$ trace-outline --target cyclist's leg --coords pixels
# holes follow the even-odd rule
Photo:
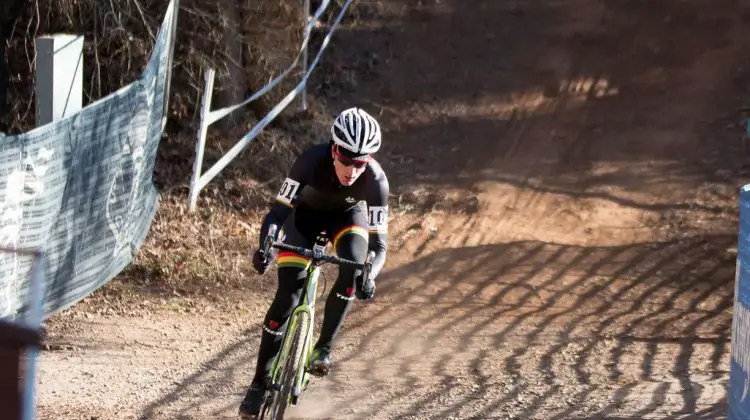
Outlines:
[[[328,358],[332,344],[338,334],[352,302],[355,298],[355,278],[362,274],[361,270],[345,266],[340,266],[338,277],[328,296],[325,307],[323,323],[320,336],[315,347],[314,361],[322,362],[318,374],[326,375],[329,363]],[[365,213],[360,206],[355,206],[335,220],[331,229],[334,234],[332,238],[333,244],[339,257],[359,262],[365,262],[368,248],[368,225]]]
[[[281,250],[278,255],[277,262],[278,282],[277,291],[265,317],[262,330],[262,336],[259,350],[254,381],[262,381],[270,372],[273,357],[279,350],[283,332],[279,330],[287,320],[299,299],[304,281],[306,265],[308,261],[305,257]],[[312,246],[314,238],[310,239],[309,235],[300,232],[307,232],[306,226],[300,226],[300,220],[303,224],[309,220],[316,220],[313,218],[305,217],[304,210],[301,215],[298,207],[285,223],[283,229],[283,235],[278,238],[290,245],[308,248]]]

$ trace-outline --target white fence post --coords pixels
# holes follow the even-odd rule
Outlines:
[[[65,118],[80,111],[82,107],[83,87],[83,51],[84,39],[81,35],[57,34],[48,36],[41,36],[36,39],[36,81],[35,79],[37,127]]]
[[[198,184],[201,174],[208,127],[213,121],[210,120],[211,112],[210,108],[211,104],[215,78],[215,72],[212,68],[208,68],[205,74],[206,82],[202,103],[200,128],[198,134],[198,141],[196,147],[196,157],[194,161],[192,177],[191,178],[189,196],[189,211],[193,212],[197,204],[197,200],[200,190]]]
[[[26,300],[29,305],[29,314],[27,322],[28,327],[40,332],[43,316],[43,306],[45,274],[45,268],[46,264],[44,251],[38,250],[33,252],[33,261],[30,273],[30,280],[29,295]],[[24,416],[24,420],[32,420],[36,418],[36,404],[35,389],[37,370],[37,361],[40,351],[38,347],[34,346],[30,346],[27,351],[23,404]]]
[[[164,106],[164,112],[162,122],[162,131],[164,130],[169,116],[169,101],[171,90],[171,85],[174,61],[174,55],[175,45],[177,41],[177,34],[176,36],[178,19],[180,8],[180,0],[173,0],[173,11],[174,15],[172,19],[172,25],[170,29],[170,40],[168,66],[167,77],[165,89]]]
[[[311,32],[311,27],[310,23],[312,20],[310,14],[310,0],[304,0],[304,35],[303,39],[308,40],[308,41],[304,46],[302,60],[302,75],[304,84],[300,96],[300,107],[302,111],[307,111],[307,85],[305,75],[307,74],[308,66],[308,52],[309,39]]]
[[[728,402],[727,420],[744,420],[750,418],[750,398],[748,398],[748,384],[750,380],[750,329],[750,297],[747,292],[750,281],[749,270],[747,266],[750,237],[750,184],[745,184],[739,190],[739,226],[735,272],[734,299],[731,332],[731,348],[729,364],[728,394],[727,398]]]
[[[193,166],[193,172],[191,177],[188,208],[191,213],[195,210],[197,203],[197,198],[201,190],[242,152],[255,137],[276,117],[304,92],[308,78],[317,65],[333,34],[353,0],[346,0],[337,17],[329,29],[317,53],[309,65],[304,64],[305,71],[301,81],[278,103],[259,121],[241,139],[204,173],[201,175],[207,130],[210,125],[260,97],[266,93],[297,68],[300,57],[306,54],[307,45],[311,31],[310,27],[315,24],[331,1],[324,0],[310,20],[305,32],[308,36],[303,42],[299,53],[292,64],[283,72],[269,83],[240,104],[234,105],[216,110],[210,110],[214,78],[212,69],[208,69],[206,76],[207,81],[204,93],[198,142],[196,146],[196,159]],[[308,8],[310,0],[305,0]]]

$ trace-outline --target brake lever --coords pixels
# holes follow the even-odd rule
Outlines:
[[[265,239],[264,244],[264,263],[267,263],[271,249],[275,240],[277,228],[277,225],[273,224],[269,226],[268,234]]]
[[[365,262],[363,279],[366,282],[370,280],[370,275],[373,263],[373,261],[375,257],[375,252],[373,251],[369,251]]]

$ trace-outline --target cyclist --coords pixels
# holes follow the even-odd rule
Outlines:
[[[289,245],[311,248],[320,231],[326,231],[339,257],[363,263],[371,249],[375,255],[369,279],[362,279],[362,270],[340,265],[338,277],[326,301],[322,328],[308,367],[311,374],[318,377],[327,376],[331,366],[330,355],[332,344],[354,299],[370,300],[375,292],[374,280],[383,267],[386,258],[387,240],[389,184],[385,173],[373,156],[381,147],[381,130],[377,121],[365,111],[355,107],[343,111],[334,121],[331,128],[332,139],[328,142],[313,146],[303,152],[293,164],[260,228],[260,246],[253,256],[253,267],[263,275],[276,255],[263,255],[263,242],[271,225],[282,226],[280,239]],[[240,415],[244,418],[254,418],[259,413],[266,390],[266,379],[269,375],[273,357],[279,350],[283,333],[280,329],[288,319],[301,294],[308,259],[300,255],[287,252],[279,252],[277,264],[278,278],[277,291],[264,319],[255,375],[240,407]]]

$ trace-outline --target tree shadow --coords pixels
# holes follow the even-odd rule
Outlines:
[[[630,419],[635,418],[712,419],[725,413],[733,286],[733,255],[726,250],[737,242],[733,235],[717,235],[664,242],[605,247],[589,247],[531,241],[440,250],[382,274],[375,302],[358,306],[348,319],[336,351],[336,368],[326,380],[314,380],[299,407],[292,408],[291,418],[377,417],[382,411],[398,418]],[[235,412],[253,365],[258,338],[257,326],[245,331],[231,346],[224,348],[139,413],[140,418],[221,418]]]
[[[647,243],[613,247],[582,247],[540,242],[525,242],[444,250],[384,274],[379,301],[373,308],[365,307],[347,329],[368,331],[341,363],[343,374],[333,376],[324,387],[327,394],[347,397],[331,397],[334,411],[370,397],[365,415],[376,415],[381,409],[405,419],[414,416],[474,418],[498,418],[503,412],[519,418],[626,418],[617,416],[708,419],[724,410],[732,299],[732,257],[725,252],[736,240],[728,235],[661,243]],[[373,371],[358,371],[365,366],[385,366]],[[385,351],[364,352],[388,344]],[[398,387],[398,394],[387,390],[388,384]]]

